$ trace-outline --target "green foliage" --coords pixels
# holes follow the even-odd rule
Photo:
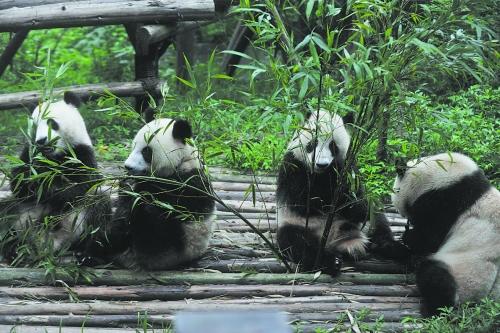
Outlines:
[[[499,327],[500,319],[500,302],[489,299],[484,299],[476,305],[469,304],[465,304],[456,309],[446,308],[440,316],[435,316],[429,319],[423,319],[407,318],[401,321],[411,327],[404,332],[418,333],[422,332],[429,333],[469,333],[467,332],[482,333],[493,332]]]
[[[35,84],[26,83],[24,73],[33,73],[35,68],[46,66],[50,49],[50,60],[52,68],[59,68],[64,64],[72,64],[60,84],[65,85],[81,84],[124,80],[128,81],[132,78],[133,50],[127,38],[125,30],[122,26],[110,26],[108,27],[93,27],[62,29],[38,30],[31,31],[13,60],[13,64],[0,80],[0,91],[32,90],[40,88]],[[0,34],[0,48],[7,43],[8,34]]]

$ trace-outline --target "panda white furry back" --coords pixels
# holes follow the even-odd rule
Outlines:
[[[416,270],[417,285],[423,297],[423,315],[435,315],[440,307],[456,305],[471,301],[475,302],[486,296],[498,300],[500,296],[499,268],[500,264],[500,192],[489,183],[482,170],[467,156],[456,153],[445,153],[426,157],[408,162],[405,168],[400,169],[394,185],[393,203],[402,215],[408,218],[411,228],[404,233],[403,239],[414,255],[423,257]]]
[[[330,113],[325,110],[319,110],[311,113],[290,142],[279,170],[277,182],[277,213],[278,227],[277,238],[280,249],[293,261],[301,264],[303,270],[322,269],[331,274],[337,274],[340,270],[343,255],[355,258],[363,256],[369,244],[368,238],[361,230],[362,225],[369,218],[368,203],[365,197],[363,187],[359,186],[353,194],[347,177],[355,174],[355,165],[346,170],[345,163],[351,139],[340,116]],[[371,235],[372,247],[382,253],[406,255],[406,248],[401,244],[394,241],[388,222],[383,214],[377,214],[374,231]],[[334,219],[319,268],[314,264],[321,244],[321,240],[329,213],[334,211]]]
[[[136,267],[148,270],[170,269],[198,258],[207,250],[215,217],[215,203],[211,196],[213,192],[211,185],[201,161],[198,150],[189,142],[192,137],[191,125],[186,120],[156,119],[139,130],[132,143],[132,152],[124,163],[130,177],[121,182],[118,205],[111,224],[107,231],[106,238],[110,240],[111,248],[110,256],[119,264],[126,267]]]

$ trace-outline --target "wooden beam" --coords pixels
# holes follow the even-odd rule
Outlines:
[[[9,42],[3,53],[0,58],[0,78],[8,66],[11,62],[16,53],[21,46],[30,31],[27,29],[23,29],[14,34],[13,38]]]
[[[195,28],[198,24],[195,22],[183,22],[178,25],[178,30],[176,35],[176,39],[175,43],[177,52],[177,57],[176,76],[189,81],[189,75],[186,60],[192,67],[195,60]],[[186,86],[179,81],[178,83],[181,90],[185,90]]]
[[[144,94],[144,89],[141,82],[114,82],[115,83],[81,85],[58,88],[54,89],[54,95],[61,95],[65,91],[72,91],[83,99],[85,100],[96,96],[100,96],[109,91],[111,93],[118,97],[139,96]],[[21,92],[5,94],[0,95],[0,110],[12,109],[22,107],[28,107],[37,104],[41,96],[40,91],[29,91],[27,92]],[[160,84],[157,89],[160,90]]]
[[[151,45],[169,38],[173,30],[175,30],[175,25],[145,25],[143,26],[139,26],[136,31],[136,52],[143,54],[147,54],[149,51]]]
[[[19,8],[52,4],[57,4],[77,2],[82,0],[2,0],[0,3],[0,10],[7,9],[15,7]],[[225,11],[231,6],[235,6],[239,4],[239,0],[214,0],[215,7],[216,11],[221,12]],[[99,0],[100,4],[101,3],[119,2],[124,0]]]
[[[244,25],[240,20],[235,29],[228,45],[227,50],[235,51],[239,52],[244,53],[248,46],[253,35],[252,30]],[[234,54],[227,53],[224,56],[222,63],[222,67],[228,75],[233,75],[236,69],[235,65],[239,64],[241,57]]]
[[[131,23],[157,24],[184,21],[209,20],[215,16],[215,8],[213,0],[157,0],[153,1],[139,0],[127,0],[108,2],[103,2],[99,0],[85,0],[28,7],[4,9],[0,11],[0,32],[15,31],[22,29],[37,29],[62,27],[88,26]]]
[[[52,4],[64,4],[74,2],[83,1],[81,0],[2,0],[0,3],[0,10],[12,8],[21,8],[37,6]],[[113,2],[124,1],[122,0],[100,0],[101,3],[107,2],[108,3]]]

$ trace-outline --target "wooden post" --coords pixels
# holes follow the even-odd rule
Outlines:
[[[8,66],[11,62],[16,53],[21,46],[30,31],[26,28],[15,33],[13,37],[9,42],[3,53],[0,58],[0,78]]]
[[[188,69],[186,61],[192,66],[195,60],[195,34],[196,30],[197,22],[183,22],[178,24],[178,28],[176,36],[177,65],[176,70],[176,76],[189,81],[189,76]],[[182,82],[178,82],[180,89],[184,90],[185,86]]]
[[[154,99],[156,105],[160,104],[162,96],[155,88],[159,85],[159,70],[158,66],[159,60],[171,43],[171,39],[165,39],[168,35],[169,30],[165,27],[158,27],[138,25],[127,25],[126,28],[129,38],[135,50],[135,80],[142,82],[146,95],[136,96],[136,103],[135,107],[137,112],[143,115],[144,119],[148,122],[154,119],[154,108],[151,107],[149,102],[150,98]]]
[[[250,42],[250,40],[253,36],[253,32],[240,21],[239,21],[236,27],[228,45],[227,50],[237,51],[240,52],[244,52],[248,46]],[[222,63],[222,67],[228,75],[233,75],[236,69],[235,65],[239,63],[242,58],[238,56],[233,54],[225,54]]]

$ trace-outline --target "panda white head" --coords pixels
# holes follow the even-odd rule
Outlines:
[[[192,170],[201,168],[201,162],[199,158],[197,149],[188,143],[188,139],[192,138],[192,130],[190,124],[185,120],[176,120],[163,118],[153,120],[142,127],[136,135],[132,144],[132,151],[125,163],[125,167],[130,175],[150,175],[163,178],[168,177],[177,172],[187,172]]]
[[[407,209],[422,195],[431,191],[445,188],[458,182],[463,178],[476,172],[479,168],[475,162],[467,156],[457,153],[442,153],[435,155],[429,156],[407,162],[405,167],[399,167],[397,176],[393,186],[393,194],[391,195],[393,204],[403,216],[408,216]]]
[[[35,141],[45,154],[59,154],[67,150],[67,146],[75,147],[78,145],[92,146],[91,140],[88,133],[83,119],[78,110],[81,103],[80,99],[73,93],[65,91],[63,100],[51,103],[45,102],[35,108],[31,118],[36,129],[35,136]]]
[[[295,134],[288,147],[288,151],[292,152],[295,158],[308,166],[312,172],[322,172],[326,170],[333,164],[337,166],[343,166],[350,143],[350,136],[345,128],[343,119],[339,115],[330,113],[322,108],[319,112],[313,111],[308,117],[303,125]]]

